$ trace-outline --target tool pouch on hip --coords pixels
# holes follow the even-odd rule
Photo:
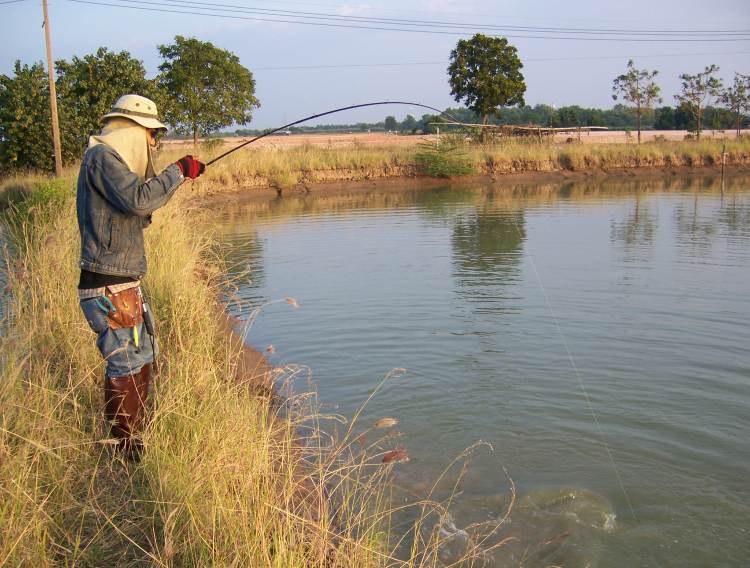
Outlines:
[[[108,289],[105,294],[114,308],[110,307],[108,314],[109,327],[112,329],[129,328],[135,327],[143,322],[143,317],[142,298],[139,287],[134,287],[119,292],[111,293]]]

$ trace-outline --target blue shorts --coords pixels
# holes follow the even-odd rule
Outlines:
[[[79,301],[82,311],[91,328],[97,335],[96,345],[102,356],[107,361],[106,374],[110,377],[119,377],[139,372],[143,365],[154,361],[154,352],[152,348],[152,338],[148,334],[143,323],[137,325],[138,335],[138,347],[135,343],[134,328],[111,329],[107,312],[97,303],[98,297]]]

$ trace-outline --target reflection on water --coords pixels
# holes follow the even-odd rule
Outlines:
[[[427,530],[438,530],[448,539],[441,553],[448,563],[469,544],[482,541],[488,564],[541,566],[740,565],[750,554],[748,533],[750,460],[750,365],[746,354],[750,340],[750,192],[747,178],[730,179],[722,195],[716,178],[672,178],[661,180],[476,187],[440,187],[428,190],[292,198],[232,207],[222,211],[219,231],[234,275],[243,274],[236,295],[250,305],[232,304],[239,316],[259,304],[290,296],[299,300],[299,311],[275,303],[262,313],[247,337],[252,344],[276,346],[272,362],[309,365],[324,402],[349,415],[391,368],[406,367],[407,375],[388,384],[366,409],[365,420],[397,416],[413,461],[396,468],[405,499],[424,496],[451,459],[482,438],[493,445],[492,458],[473,457],[447,515],[430,521]],[[506,470],[518,488],[510,520],[499,525],[511,495]],[[438,497],[447,499],[453,490],[447,487]]]
[[[262,296],[253,293],[262,290],[265,284],[264,255],[263,239],[257,231],[251,229],[245,234],[240,246],[223,245],[222,252],[228,270],[232,277],[227,286],[227,296],[230,301],[237,299],[251,305],[259,305],[263,303]],[[238,288],[242,290],[243,297],[241,300],[236,295]]]
[[[738,201],[738,197],[735,192],[731,195],[726,197],[722,202],[722,206],[719,214],[718,221],[726,230],[728,234],[734,237],[747,237],[750,233],[750,206],[741,200]]]
[[[496,276],[507,276],[517,272],[521,249],[525,235],[523,211],[507,212],[496,209],[491,201],[466,214],[457,216],[453,222],[452,243],[457,277],[476,275],[476,277],[491,279]]]
[[[681,247],[683,254],[689,258],[710,256],[716,231],[716,220],[710,211],[708,215],[700,210],[699,197],[697,193],[693,198],[691,203],[682,203],[675,206],[674,215],[677,242]]]
[[[632,209],[622,221],[613,219],[611,223],[611,239],[613,243],[620,242],[624,245],[626,260],[635,260],[646,251],[652,250],[658,221],[657,213],[653,211],[651,206],[643,203],[644,199],[640,193],[636,193],[633,197]]]

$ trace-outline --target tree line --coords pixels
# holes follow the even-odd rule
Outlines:
[[[617,129],[636,129],[640,144],[642,128],[689,130],[699,139],[702,128],[723,129],[736,128],[738,137],[743,126],[747,125],[750,108],[750,76],[735,73],[733,85],[725,87],[716,75],[720,69],[715,65],[707,66],[701,73],[680,75],[681,91],[675,96],[676,106],[654,106],[663,102],[660,88],[656,81],[658,70],[637,69],[633,60],[628,61],[626,72],[613,79],[612,96],[615,101],[623,100],[611,109],[585,108],[575,105],[558,108],[542,104],[531,107],[524,100],[526,85],[522,71],[523,65],[514,46],[505,38],[475,34],[471,39],[460,39],[450,54],[450,62],[447,71],[451,93],[457,102],[463,102],[465,107],[446,110],[463,123],[490,125],[534,125],[548,127],[601,126]],[[425,113],[420,120],[409,114],[400,122],[392,115],[377,123],[350,125],[327,125],[313,129],[301,128],[292,131],[386,130],[391,132],[414,133],[434,132],[439,122],[445,122],[445,118]],[[245,136],[249,131],[237,131]]]
[[[157,47],[162,61],[157,77],[148,80],[142,61],[133,58],[127,51],[113,52],[102,46],[93,54],[55,62],[57,92],[63,163],[71,163],[80,159],[90,136],[100,131],[99,120],[122,94],[136,93],[153,99],[166,123],[176,132],[191,135],[196,141],[199,135],[235,124],[248,124],[259,103],[255,96],[255,82],[251,72],[241,65],[236,55],[196,39],[176,36],[173,43]],[[0,75],[0,172],[26,169],[51,170],[53,165],[48,75],[41,62],[28,65],[16,60],[12,76]]]
[[[725,129],[747,127],[750,108],[750,76],[736,73],[732,84],[725,87],[717,76],[719,68],[712,64],[696,75],[680,74],[682,86],[673,106],[663,106],[656,70],[638,69],[631,59],[625,72],[614,79],[611,94],[617,103],[610,109],[585,108],[575,105],[557,108],[543,104],[528,106],[524,99],[526,86],[517,50],[506,38],[479,35],[459,40],[451,53],[447,73],[452,96],[465,106],[446,110],[464,123],[535,125],[550,127],[604,126],[616,129],[636,129],[639,137],[642,128],[689,130],[699,138],[702,128]],[[248,124],[260,103],[255,96],[255,79],[234,54],[198,39],[176,36],[172,44],[157,46],[162,62],[157,76],[148,80],[143,64],[126,51],[114,52],[102,47],[93,54],[55,62],[63,161],[69,163],[80,159],[90,135],[99,131],[99,119],[123,93],[137,93],[154,99],[173,136],[192,137],[194,142],[228,127]],[[48,78],[42,63],[26,64],[16,61],[12,75],[0,75],[0,171],[27,169],[51,170],[52,164]],[[292,128],[292,132],[317,131],[321,132],[377,130],[408,133],[435,132],[436,123],[446,121],[441,115],[425,114],[418,118],[409,114],[402,122],[389,115],[383,122]],[[260,130],[238,129],[236,135],[256,135]]]
[[[636,116],[631,108],[622,104],[616,104],[611,109],[590,108],[573,105],[558,107],[545,104],[530,106],[503,108],[500,116],[490,116],[487,124],[527,125],[531,124],[546,127],[602,126],[617,130],[635,130],[637,125]],[[418,118],[410,114],[400,121],[392,114],[380,121],[349,124],[326,124],[289,128],[292,133],[385,132],[408,134],[435,133],[437,122],[446,122],[445,118],[434,114],[424,114]],[[642,128],[658,130],[684,130],[695,132],[696,120],[686,105],[656,107],[642,117]],[[727,108],[709,106],[704,109],[703,124],[711,129],[728,130],[735,128],[736,118]],[[449,108],[445,111],[465,123],[480,123],[483,118],[465,107]],[[231,134],[238,136],[251,136],[260,134],[264,130],[243,128],[234,130]],[[742,115],[741,128],[750,127],[750,116]]]
[[[628,104],[634,118],[639,144],[644,123],[652,114],[660,126],[675,128],[685,126],[699,138],[708,117],[707,110],[718,103],[725,113],[713,107],[711,114],[711,126],[722,127],[731,116],[738,135],[750,109],[750,76],[735,73],[732,85],[725,87],[718,76],[719,66],[708,65],[701,73],[680,75],[681,90],[674,98],[678,104],[677,108],[663,107],[660,113],[653,112],[654,104],[662,102],[661,90],[656,80],[659,71],[636,68],[634,61],[630,60],[624,73],[615,78],[612,85],[613,100],[623,99]],[[457,102],[463,102],[485,125],[494,117],[508,124],[509,107],[519,107],[522,111],[527,108],[524,101],[526,87],[522,71],[523,65],[514,46],[505,38],[475,34],[472,38],[459,40],[455,49],[451,51],[447,72],[452,95]],[[591,124],[580,124],[586,113],[577,107],[567,107],[564,114],[556,112],[535,123],[552,127],[556,116],[561,126],[608,125],[601,116],[595,118],[591,112],[585,120]]]

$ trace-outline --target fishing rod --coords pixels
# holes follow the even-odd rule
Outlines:
[[[207,167],[222,159],[232,153],[265,137],[293,126],[324,116],[353,109],[383,105],[407,105],[420,107],[434,111],[447,118],[455,123],[460,124],[460,121],[448,113],[431,106],[420,103],[405,101],[378,101],[347,106],[309,116],[271,130],[269,130],[219,155],[206,163]]]

